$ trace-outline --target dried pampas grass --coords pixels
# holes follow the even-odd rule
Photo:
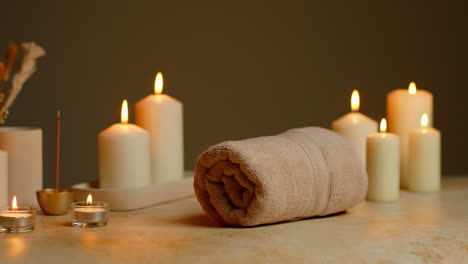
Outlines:
[[[5,123],[9,113],[9,109],[15,100],[20,91],[21,91],[24,84],[32,75],[36,70],[36,62],[37,58],[47,55],[46,54],[45,50],[41,47],[33,42],[29,42],[27,43],[22,43],[21,46],[23,50],[23,59],[18,71],[13,76],[11,82],[11,87],[6,98],[6,99],[0,109],[0,124]],[[0,74],[0,81],[6,82],[10,77],[11,72],[18,53],[18,49],[16,44],[9,43],[6,56],[6,62],[4,66],[3,74]]]

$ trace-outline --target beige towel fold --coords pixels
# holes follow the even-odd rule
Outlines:
[[[208,215],[221,224],[237,226],[248,226],[287,221],[331,214],[343,211],[355,205],[364,199],[367,189],[367,176],[364,168],[352,145],[341,136],[329,130],[316,127],[309,127],[289,130],[279,135],[224,142],[211,147],[197,159],[194,181],[195,192],[201,205]]]

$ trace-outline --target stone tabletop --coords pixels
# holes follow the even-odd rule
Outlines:
[[[79,229],[71,227],[68,216],[38,216],[36,230],[23,234],[0,234],[0,263],[32,263],[36,264],[71,263],[192,263],[379,263],[468,263],[468,177],[445,177],[443,181],[443,190],[439,193],[426,194],[403,192],[399,201],[385,203],[363,202],[346,213],[294,222],[250,228],[225,228],[216,226],[204,213],[194,197],[132,212],[112,212],[108,227],[92,229]]]

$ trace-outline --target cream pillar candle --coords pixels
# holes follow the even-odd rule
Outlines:
[[[365,165],[366,161],[366,137],[370,134],[377,132],[377,122],[362,114],[358,112],[360,103],[358,90],[354,90],[351,97],[351,106],[352,112],[347,114],[336,120],[332,122],[332,130],[342,135],[348,139],[354,146],[359,156]]]
[[[409,86],[408,90],[402,89],[394,90],[387,95],[387,109],[388,125],[389,131],[394,133],[400,136],[400,183],[402,187],[406,188],[408,184],[407,174],[408,154],[408,136],[410,132],[418,128],[421,115],[426,112],[430,120],[432,120],[433,104],[433,96],[430,92],[416,89],[416,85],[413,81]],[[427,125],[432,128],[432,122]]]
[[[43,180],[42,132],[41,128],[25,127],[0,127],[0,148],[8,152],[8,197],[15,195],[21,198],[23,205],[27,206],[38,207],[36,191],[43,189]]]
[[[98,137],[99,159],[100,188],[128,188],[148,186],[151,183],[150,170],[149,133],[143,129],[133,124],[128,124],[128,107],[127,102],[125,99],[122,106],[121,123],[113,125],[101,132]]]
[[[367,137],[367,171],[369,179],[368,184],[368,190],[366,199],[372,201],[393,201],[399,199],[399,191],[400,187],[399,182],[399,137],[392,133],[386,133],[386,120],[382,119],[380,126],[380,133],[376,133],[372,134]]]
[[[150,134],[150,138],[151,146],[150,150],[151,154],[151,171],[153,183],[160,183],[178,180],[182,179],[184,171],[183,148],[183,104],[177,100],[165,94],[162,94],[163,84],[162,74],[158,73],[155,79],[155,94],[147,96],[138,102],[135,106],[136,124],[147,130]]]
[[[3,206],[8,204],[8,154],[6,151],[0,150],[0,206]]]
[[[413,131],[409,134],[408,168],[408,188],[410,191],[425,192],[434,192],[440,190],[441,172],[441,135],[439,131],[433,128],[428,128],[429,120],[428,114],[423,114],[421,118],[421,127]]]

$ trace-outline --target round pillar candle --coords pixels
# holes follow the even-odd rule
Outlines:
[[[35,191],[43,189],[43,152],[42,129],[31,127],[0,127],[0,149],[8,152],[8,197],[12,197],[15,195],[21,198],[22,205],[27,206],[38,207],[38,203]]]
[[[99,163],[100,188],[130,188],[147,186],[151,183],[150,172],[149,133],[143,129],[133,124],[128,124],[128,105],[125,99],[122,106],[122,122],[118,124],[114,124],[103,131],[98,135]]]
[[[386,133],[386,120],[382,119],[380,126],[380,133],[376,133],[372,134],[367,137],[367,157],[368,191],[365,199],[372,201],[393,201],[398,200],[400,187],[399,182],[399,137],[392,133]]]
[[[8,154],[6,151],[0,150],[0,206],[5,206],[8,202]]]
[[[358,112],[360,103],[358,90],[354,90],[351,97],[351,106],[352,112],[347,114],[336,120],[332,122],[332,130],[342,135],[350,141],[354,146],[359,156],[364,164],[365,166],[366,160],[366,137],[370,134],[377,132],[378,125],[376,121]]]
[[[398,89],[391,92],[387,95],[387,109],[388,127],[389,131],[394,133],[400,136],[400,183],[402,187],[406,188],[408,184],[408,137],[410,132],[418,128],[419,128],[420,118],[423,113],[427,113],[430,120],[432,120],[433,104],[433,95],[427,91],[417,89],[415,83],[411,82],[407,90],[405,89]],[[432,128],[432,122],[427,125]]]
[[[435,192],[440,190],[441,172],[441,135],[439,131],[433,128],[428,128],[429,118],[427,114],[423,114],[421,118],[421,127],[413,131],[409,134],[408,169],[408,190],[419,192]]]
[[[163,84],[162,74],[158,73],[155,79],[155,94],[147,96],[135,104],[135,110],[136,124],[147,130],[150,135],[151,171],[152,183],[160,183],[174,181],[182,179],[184,171],[183,148],[183,104],[169,95],[162,94]]]

